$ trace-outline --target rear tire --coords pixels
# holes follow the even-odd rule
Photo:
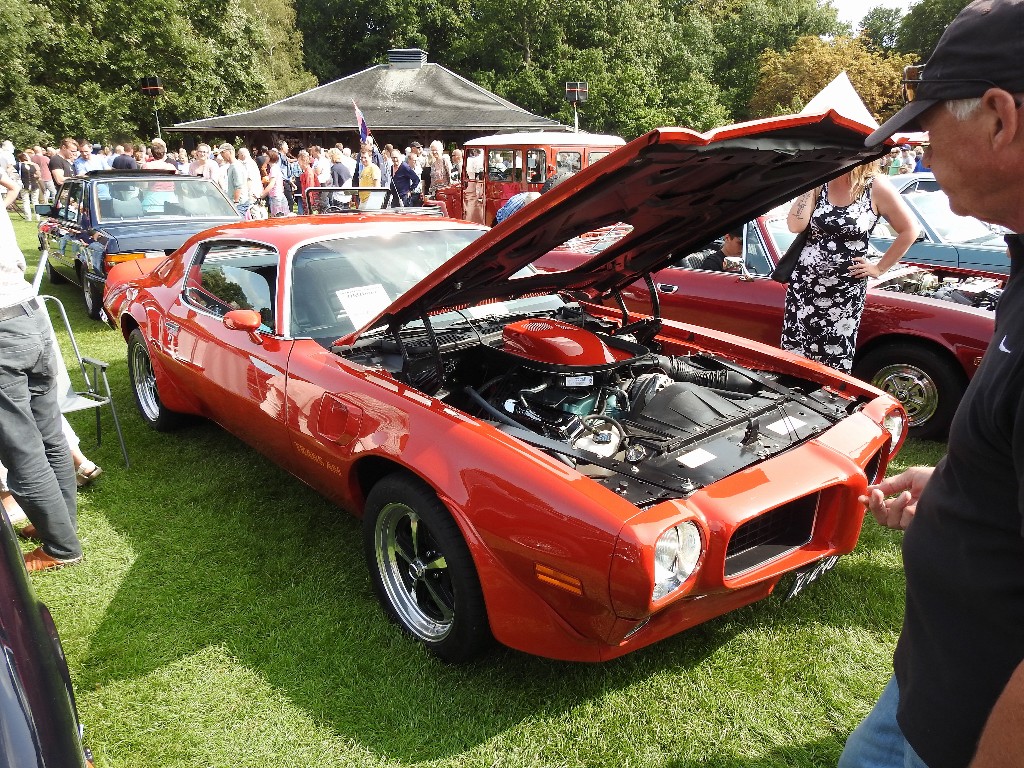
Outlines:
[[[363,521],[364,552],[375,591],[390,619],[442,660],[451,663],[461,663],[476,657],[492,642],[482,590],[469,549],[451,515],[431,489],[419,480],[397,472],[376,483],[367,497]]]
[[[93,281],[89,280],[87,272],[83,269],[82,276],[82,287],[83,303],[88,317],[95,320],[99,320],[102,307],[102,294],[103,290],[102,286]]]
[[[917,439],[940,440],[946,436],[953,416],[966,388],[965,376],[957,368],[940,354],[930,349],[912,344],[891,344],[871,351],[854,366],[854,375],[895,397],[904,405],[909,417],[909,436]]]
[[[170,431],[182,425],[186,419],[185,415],[168,409],[161,403],[151,360],[145,340],[141,332],[137,328],[129,335],[127,356],[130,382],[138,409],[144,421],[153,429],[159,431]]]

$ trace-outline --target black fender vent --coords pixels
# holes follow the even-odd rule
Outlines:
[[[787,503],[756,517],[740,526],[730,539],[726,553],[725,576],[732,577],[756,567],[803,546],[811,540],[820,493],[816,493]]]

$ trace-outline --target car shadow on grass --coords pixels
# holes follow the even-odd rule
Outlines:
[[[295,705],[342,737],[394,761],[438,760],[462,755],[527,723],[559,718],[647,680],[678,678],[684,690],[694,672],[726,662],[736,644],[785,642],[815,653],[820,625],[878,635],[886,642],[898,626],[902,600],[902,574],[855,555],[793,602],[774,597],[617,660],[598,665],[560,663],[497,647],[477,662],[457,668],[440,663],[386,620],[372,593],[362,554],[359,522],[215,426],[201,422],[169,436],[131,427],[133,466],[129,472],[109,472],[90,500],[116,534],[109,543],[93,537],[96,549],[127,544],[133,556],[102,613],[76,675],[84,691],[139,678],[210,646],[219,646]],[[744,675],[761,676],[757,653],[734,670],[739,682]],[[882,592],[897,604],[893,610],[865,609]],[[759,765],[763,763],[711,761],[707,765]],[[771,688],[771,680],[753,685],[756,690]]]

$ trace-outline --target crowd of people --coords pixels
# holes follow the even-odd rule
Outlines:
[[[101,145],[85,139],[64,138],[59,147],[33,146],[18,152],[10,140],[0,144],[0,171],[20,185],[19,193],[24,217],[32,221],[35,204],[52,202],[65,178],[95,170],[163,169],[214,180],[247,219],[306,213],[306,190],[312,187],[383,187],[395,191],[395,205],[419,205],[424,197],[433,196],[440,188],[460,181],[464,169],[461,149],[446,152],[441,141],[431,141],[426,151],[418,140],[403,149],[387,144],[379,148],[370,135],[354,152],[340,143],[328,148],[315,145],[292,148],[286,140],[273,147],[237,147],[225,142],[215,148],[202,142],[191,153],[183,147],[174,152],[159,137],[146,144]]]
[[[882,172],[889,175],[907,174],[917,172],[927,172],[931,170],[925,162],[925,149],[922,145],[914,146],[905,143],[892,148],[889,155],[883,158],[880,165]]]

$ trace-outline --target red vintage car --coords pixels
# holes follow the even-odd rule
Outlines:
[[[994,311],[1006,280],[1004,275],[947,267],[898,264],[870,283],[854,361],[854,374],[897,397],[908,411],[911,438],[943,439],[968,382],[975,372],[994,330]],[[679,255],[653,277],[662,317],[710,327],[776,346],[780,340],[786,287],[767,277],[794,236],[785,226],[786,205],[743,225],[743,253],[731,260],[728,270],[712,271],[701,267],[706,251]],[[602,232],[589,234],[545,256],[536,266],[545,271],[591,270],[593,254],[622,234],[623,228],[607,228]],[[627,308],[643,313],[652,300],[648,283],[639,281],[620,292]]]
[[[496,229],[439,217],[364,212],[248,223],[206,231],[166,259],[125,263],[109,276],[104,308],[127,342],[131,383],[142,417],[158,431],[178,425],[184,413],[212,419],[363,520],[363,548],[376,592],[391,618],[441,658],[457,662],[479,653],[492,638],[518,650],[558,659],[598,661],[620,656],[769,595],[783,576],[799,571],[798,589],[855,546],[865,512],[856,497],[882,475],[905,435],[906,415],[896,399],[862,382],[791,354],[716,331],[580,305],[569,294],[615,292],[709,238],[722,222],[739,222],[878,153],[862,147],[867,129],[833,115],[777,119],[698,134],[682,129],[655,130],[584,170]],[[628,221],[634,229],[604,251],[604,261],[588,273],[544,274],[530,265],[554,246],[612,221]]]

